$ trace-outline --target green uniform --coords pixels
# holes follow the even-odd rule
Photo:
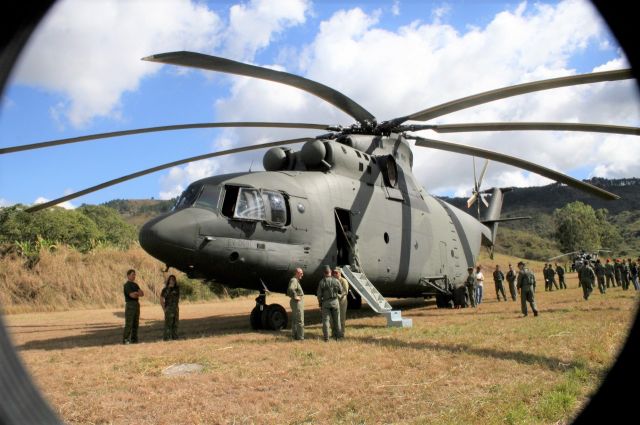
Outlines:
[[[606,293],[605,278],[605,269],[603,265],[599,262],[596,262],[594,269],[595,274],[597,279],[598,288],[601,294],[602,294]]]
[[[622,265],[618,262],[616,262],[614,266],[614,274],[616,285],[618,287],[622,285]]]
[[[123,338],[123,343],[138,343],[138,332],[140,312],[140,307],[138,299],[128,296],[133,292],[138,292],[140,289],[136,282],[128,281],[124,284],[125,310],[125,324]]]
[[[608,288],[613,287],[615,286],[614,279],[614,269],[613,265],[609,262],[607,262],[604,267],[605,269],[606,287]]]
[[[630,270],[628,265],[624,260],[621,265],[621,274],[623,290],[628,290],[630,281],[629,276],[629,270]]]
[[[580,269],[578,274],[579,280],[583,290],[583,296],[585,300],[588,300],[589,296],[591,293],[595,284],[596,276],[594,271],[590,265],[583,265]]]
[[[338,280],[340,281],[342,293],[339,298],[339,311],[341,327],[342,335],[344,336],[346,328],[346,318],[348,303],[347,295],[349,290],[349,284],[346,278],[340,277]]]
[[[563,267],[558,265],[556,268],[556,272],[558,276],[559,285],[560,289],[567,289],[567,288],[564,277],[565,271]]]
[[[331,323],[332,337],[336,339],[342,338],[342,334],[340,325],[338,297],[342,294],[342,289],[339,281],[330,276],[324,278],[319,282],[317,293],[318,300],[322,313],[323,335],[325,341],[328,341],[329,333],[329,326]]]
[[[503,272],[499,270],[497,270],[493,272],[493,277],[495,286],[496,294],[498,301],[500,301],[500,296],[501,294],[503,298],[505,302],[506,301],[506,297],[503,284],[505,277]]]
[[[298,279],[294,276],[290,281],[287,290],[287,294],[290,298],[290,305],[292,312],[291,330],[293,339],[298,340],[304,340],[304,293]],[[295,297],[300,297],[300,300],[296,300]]]
[[[165,320],[163,340],[178,339],[178,334],[177,334],[179,318],[179,308],[180,290],[176,283],[174,287],[165,286],[161,292],[161,297],[164,298],[164,308]]]
[[[476,307],[476,301],[475,297],[476,287],[476,282],[475,275],[472,271],[468,276],[465,282],[468,297],[471,307]]]
[[[506,278],[508,282],[510,294],[512,298],[513,302],[517,300],[516,276],[516,275],[515,271],[511,269],[507,272]]]
[[[524,316],[528,316],[527,307],[527,303],[528,301],[534,313],[534,317],[538,315],[538,311],[535,300],[535,289],[536,283],[534,275],[529,269],[525,268],[517,274],[517,287],[521,292],[521,309]]]

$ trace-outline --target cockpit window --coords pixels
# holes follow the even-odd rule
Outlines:
[[[287,211],[284,196],[279,192],[268,190],[263,190],[263,195],[267,208],[267,220],[269,224],[280,226],[286,225],[287,220]]]
[[[266,220],[265,207],[260,191],[256,189],[248,188],[240,188],[239,191],[234,213],[234,218],[261,221]]]
[[[220,186],[214,185],[205,185],[202,190],[199,196],[194,205],[197,207],[201,207],[217,211],[220,195],[221,190]]]
[[[174,210],[177,210],[189,207],[193,205],[200,192],[202,189],[202,184],[192,185],[187,188],[181,195],[178,199],[174,207]]]

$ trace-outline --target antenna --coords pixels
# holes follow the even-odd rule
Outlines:
[[[251,173],[252,171],[253,160],[252,158],[248,172]]]

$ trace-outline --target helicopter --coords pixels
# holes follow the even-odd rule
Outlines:
[[[579,271],[582,266],[585,262],[589,262],[593,266],[598,259],[599,253],[604,252],[613,252],[608,249],[599,249],[591,251],[581,250],[562,254],[548,259],[548,261],[553,261],[564,257],[571,256],[571,271]]]
[[[137,177],[193,161],[268,148],[262,161],[265,171],[235,173],[208,177],[191,183],[181,195],[172,210],[145,223],[138,234],[141,247],[158,260],[192,277],[261,292],[249,317],[253,329],[281,329],[287,325],[287,313],[283,306],[265,303],[268,292],[286,292],[288,281],[297,266],[304,270],[306,277],[301,284],[306,294],[315,292],[324,264],[339,265],[356,291],[349,299],[351,307],[360,307],[363,296],[374,311],[387,313],[388,323],[397,326],[411,325],[392,313],[386,297],[435,297],[439,306],[447,303],[453,286],[466,280],[467,268],[476,265],[481,248],[494,249],[499,223],[522,218],[500,218],[504,196],[511,188],[479,189],[489,159],[521,168],[608,200],[619,199],[614,193],[523,159],[475,147],[423,137],[419,131],[428,130],[440,133],[531,130],[582,131],[640,135],[640,128],[595,124],[540,122],[435,124],[423,123],[441,116],[496,100],[554,88],[622,80],[633,78],[629,69],[591,73],[531,82],[484,92],[431,107],[411,114],[379,122],[369,111],[345,95],[329,87],[297,75],[194,52],[180,51],[147,56],[142,60],[240,75],[292,86],[315,95],[351,116],[356,122],[348,127],[311,123],[261,122],[231,122],[184,124],[137,129],[49,141],[0,149],[1,154],[127,135],[192,128],[255,127],[314,129],[324,132],[317,136],[271,142],[208,153],[171,162],[121,177],[26,209],[34,212]],[[469,208],[479,199],[488,206],[482,216],[475,217],[426,192],[413,174],[413,148],[422,147],[486,158],[485,165],[468,201]],[[297,152],[290,146],[303,144]]]

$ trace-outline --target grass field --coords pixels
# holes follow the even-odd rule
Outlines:
[[[122,309],[79,310],[67,312],[16,314],[5,317],[21,356],[49,401],[66,423],[162,424],[259,423],[315,423],[552,424],[569,422],[597,387],[623,343],[639,300],[634,290],[611,289],[605,296],[596,292],[585,303],[573,273],[568,280],[569,290],[546,293],[540,284],[537,296],[541,316],[521,318],[519,302],[496,302],[492,283],[485,284],[485,302],[477,309],[437,309],[432,301],[414,300],[392,301],[415,325],[410,329],[385,328],[385,319],[365,308],[348,316],[345,341],[322,343],[316,298],[306,296],[306,341],[291,342],[288,332],[253,332],[248,329],[248,314],[255,302],[250,298],[181,306],[180,332],[185,338],[175,342],[161,342],[162,314],[159,305],[147,304],[142,306],[140,345],[120,345],[123,318]],[[198,363],[205,367],[199,374],[171,377],[161,374],[166,367],[182,363]],[[268,300],[288,307],[287,298],[277,295]]]

